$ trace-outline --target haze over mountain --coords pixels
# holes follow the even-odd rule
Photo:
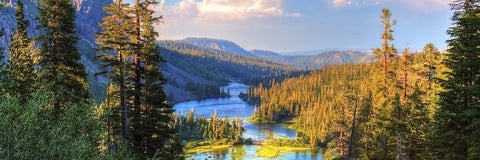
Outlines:
[[[319,68],[326,65],[330,65],[348,63],[369,62],[371,57],[372,57],[370,53],[358,51],[350,51],[344,50],[346,51],[327,51],[318,53],[314,55],[279,55],[278,53],[276,57],[274,54],[261,54],[257,56],[273,62],[291,65],[292,66],[302,68],[308,68],[310,69]]]

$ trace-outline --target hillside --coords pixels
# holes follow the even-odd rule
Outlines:
[[[194,46],[196,46],[202,48],[207,48],[216,50],[224,52],[232,53],[247,56],[252,56],[252,54],[241,47],[237,44],[231,41],[217,39],[205,38],[185,38],[187,39],[179,40],[179,42],[183,42],[188,43]]]
[[[220,51],[215,49],[199,47],[180,41],[159,41],[162,56],[166,62],[163,67],[164,75],[168,82],[166,86],[167,94],[171,95],[175,102],[191,99],[199,99],[217,96],[212,91],[224,85],[231,81],[238,81],[245,82],[257,78],[268,76],[277,76],[296,71],[295,68],[285,65],[274,63],[258,58]]]
[[[265,58],[278,56],[282,56],[279,54],[271,51],[261,50],[251,50],[250,53],[258,57]]]
[[[76,11],[76,20],[79,42],[78,40],[77,46],[81,54],[81,59],[89,76],[89,81],[93,94],[97,100],[101,100],[104,95],[104,92],[107,81],[105,77],[100,77],[93,75],[99,71],[99,64],[94,60],[95,54],[96,56],[95,32],[99,31],[98,26],[104,16],[106,15],[102,8],[110,3],[112,0],[72,0]],[[10,33],[16,28],[15,11],[13,7],[7,6],[0,9],[0,28],[5,29],[5,35],[0,38],[0,47],[7,48],[8,43],[10,40]],[[25,8],[25,18],[30,21],[30,25],[28,29],[29,36],[39,35],[42,32],[37,29],[38,23],[36,17],[38,13],[37,7],[39,2],[37,0],[31,1],[23,1]],[[16,5],[17,0],[13,0],[13,5]]]

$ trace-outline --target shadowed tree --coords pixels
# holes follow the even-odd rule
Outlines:
[[[9,54],[10,52],[9,71],[9,88],[10,95],[11,94],[19,97],[22,104],[28,100],[31,93],[35,90],[34,87],[35,78],[33,56],[35,49],[32,39],[27,36],[27,29],[29,25],[29,21],[25,19],[24,14],[24,8],[23,4],[21,0],[17,1],[16,12],[17,28],[12,34],[12,39],[10,43]]]
[[[445,73],[447,78],[440,81],[440,85],[445,89],[439,93],[440,98],[439,103],[440,107],[435,115],[435,123],[436,121],[433,143],[437,145],[434,149],[437,159],[480,159],[480,153],[480,77],[480,47],[480,34],[478,34],[480,27],[480,3],[476,0],[457,0],[451,3],[451,8],[454,13],[452,17],[453,25],[447,32],[451,37],[451,40],[447,40],[448,46],[448,57],[443,63],[450,71]]]
[[[141,2],[137,0],[131,5],[118,0],[103,9],[110,15],[106,17],[101,25],[103,31],[98,33],[97,40],[101,54],[99,57],[107,68],[106,72],[111,78],[111,85],[120,87],[116,92],[110,92],[120,99],[118,108],[122,108],[123,112],[118,109],[113,115],[120,116],[118,112],[123,113],[121,117],[115,120],[122,120],[122,130],[121,135],[116,137],[123,137],[125,142],[139,157],[144,158],[158,156],[165,158],[173,158],[171,156],[181,152],[176,151],[171,148],[180,148],[181,144],[175,136],[177,132],[173,125],[172,115],[174,111],[171,105],[167,104],[166,97],[163,87],[165,81],[161,72],[160,65],[163,61],[160,55],[159,50],[156,44],[156,37],[158,34],[154,29],[154,24],[162,18],[160,17],[153,17],[154,11],[150,8],[158,3],[156,1],[146,0]],[[119,133],[113,132],[114,136]]]
[[[37,37],[39,42],[39,65],[41,68],[39,72],[39,81],[44,84],[50,84],[42,86],[52,93],[53,104],[52,105],[58,114],[65,106],[79,104],[86,104],[90,96],[89,95],[87,80],[87,75],[82,64],[80,62],[80,55],[76,47],[78,38],[74,21],[75,19],[75,11],[70,0],[41,0],[39,7],[39,27],[44,34]]]

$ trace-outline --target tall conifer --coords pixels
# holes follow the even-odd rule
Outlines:
[[[130,75],[131,71],[130,67],[131,63],[127,58],[131,56],[132,44],[129,36],[133,30],[133,24],[131,15],[129,13],[129,4],[125,3],[121,0],[116,0],[108,6],[104,7],[104,11],[108,14],[100,25],[102,31],[97,34],[97,44],[99,44],[99,49],[100,53],[98,57],[102,64],[107,69],[104,73],[110,77],[110,85],[109,89],[118,88],[107,93],[107,101],[118,100],[118,106],[109,104],[116,104],[114,103],[107,103],[109,109],[120,123],[114,123],[112,128],[121,128],[111,133],[119,137],[122,141],[126,141],[128,134],[128,121],[130,106],[128,102],[127,91],[127,87],[129,86],[128,75]],[[117,126],[116,124],[121,124],[121,126]]]
[[[112,85],[119,85],[119,90],[115,94],[119,96],[121,101],[119,106],[124,109],[122,117],[124,130],[122,136],[124,136],[127,144],[139,157],[144,158],[151,157],[158,153],[166,158],[171,158],[173,152],[179,152],[171,149],[181,146],[175,136],[177,132],[173,125],[172,116],[173,110],[172,106],[166,103],[166,96],[163,88],[164,80],[160,67],[160,63],[162,62],[156,42],[156,37],[158,34],[154,29],[154,24],[162,17],[153,17],[154,11],[149,9],[158,2],[150,0],[137,1],[132,5],[124,3],[120,0],[117,0],[108,7],[103,9],[110,15],[106,17],[101,25],[103,31],[99,33],[97,39],[102,53],[100,57],[103,63],[109,67],[107,72],[111,78]]]
[[[33,91],[34,89],[33,85],[35,80],[33,56],[35,48],[34,49],[34,44],[31,39],[27,35],[27,29],[29,25],[29,21],[25,19],[24,14],[24,8],[23,4],[21,0],[17,1],[16,11],[17,29],[13,32],[9,50],[10,55],[9,68],[9,72],[10,86],[9,90],[12,95],[20,97],[20,102],[23,103],[27,101],[29,96]]]
[[[135,70],[134,79],[134,104],[136,117],[132,121],[132,125],[135,129],[131,130],[135,140],[142,140],[142,142],[133,143],[135,147],[140,153],[144,152],[146,156],[150,156],[154,155],[156,151],[165,152],[170,151],[166,148],[172,145],[167,143],[173,139],[176,131],[172,124],[172,115],[174,111],[172,106],[166,103],[166,95],[163,88],[164,80],[159,63],[163,61],[160,55],[156,42],[156,38],[158,34],[154,29],[154,24],[162,17],[153,17],[154,11],[150,8],[158,3],[153,0],[146,0],[142,2],[137,0],[134,6],[135,22],[136,30],[132,36],[135,45],[134,50],[134,66]]]
[[[89,95],[87,80],[87,75],[82,64],[80,62],[80,54],[76,47],[78,38],[74,20],[75,20],[75,11],[70,0],[41,0],[39,7],[39,14],[40,29],[42,29],[43,35],[39,36],[38,39],[40,43],[39,54],[40,57],[39,64],[41,68],[39,76],[41,83],[48,84],[43,87],[52,93],[53,106],[58,113],[64,107],[71,104],[83,104],[87,102]]]
[[[480,31],[480,4],[478,0],[457,0],[451,3],[451,8],[454,12],[452,17],[453,25],[447,32],[452,38],[447,41],[448,45],[448,57],[444,62],[445,66],[451,71],[446,73],[447,78],[440,83],[444,90],[440,94],[439,108],[435,116],[436,126],[434,143],[439,144],[435,148],[438,159],[480,159],[480,77],[480,42],[480,34],[477,33]]]

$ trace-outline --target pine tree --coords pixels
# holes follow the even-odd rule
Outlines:
[[[34,91],[34,86],[35,78],[33,56],[35,48],[34,49],[34,44],[31,39],[27,35],[27,29],[29,25],[29,21],[26,20],[24,16],[24,8],[23,4],[21,0],[19,0],[16,7],[16,11],[17,29],[13,32],[9,50],[10,55],[9,68],[9,80],[10,86],[9,90],[11,94],[20,98],[20,102],[22,103],[26,102],[29,98],[30,94]]]
[[[480,75],[480,52],[480,35],[476,34],[480,29],[480,5],[478,0],[457,0],[451,3],[451,8],[454,12],[452,17],[453,26],[446,32],[453,38],[447,41],[448,45],[448,57],[444,62],[445,66],[449,68],[450,72],[445,73],[448,78],[439,82],[445,91],[439,93],[440,99],[439,103],[440,107],[435,115],[435,135],[434,143],[438,144],[435,150],[438,159],[480,159],[480,142],[479,138],[480,132],[480,79],[478,78]]]
[[[76,47],[77,41],[78,39],[74,19],[75,21],[75,11],[70,0],[41,0],[39,7],[39,20],[40,24],[39,28],[42,29],[43,35],[38,36],[39,43],[39,54],[40,58],[39,63],[40,66],[39,81],[44,84],[50,84],[42,86],[52,93],[53,104],[52,105],[58,114],[66,106],[77,104],[86,104],[88,100],[89,96],[87,77],[84,67],[80,62],[80,54]]]
[[[158,34],[154,29],[154,24],[162,17],[153,17],[154,11],[149,9],[158,2],[148,0],[141,2],[137,0],[133,6],[122,2],[121,0],[117,0],[104,10],[110,15],[106,17],[101,25],[103,31],[98,34],[97,41],[99,48],[102,53],[99,57],[102,61],[109,71],[106,71],[111,78],[112,85],[118,85],[120,89],[115,93],[120,99],[120,107],[124,109],[122,117],[123,129],[121,137],[124,137],[125,141],[138,156],[142,158],[152,157],[159,154],[165,158],[172,158],[168,156],[177,154],[178,151],[172,150],[171,147],[178,148],[182,146],[175,137],[178,133],[174,126],[172,114],[174,113],[173,107],[167,103],[163,85],[165,81],[160,68],[160,63],[163,62],[156,44],[156,37]]]
[[[2,98],[6,92],[8,88],[7,87],[6,82],[8,74],[6,66],[6,62],[4,50],[1,46],[0,49],[0,89],[0,98]],[[0,28],[0,36],[1,38],[4,34],[4,29],[2,28]],[[1,6],[0,6],[1,9],[3,7]]]
[[[423,53],[425,56],[425,62],[424,66],[426,70],[426,73],[423,73],[428,77],[429,85],[429,89],[431,89],[433,80],[436,73],[437,66],[439,65],[438,61],[440,57],[440,53],[436,47],[431,43],[427,43],[423,49]]]
[[[160,62],[163,61],[160,55],[156,42],[156,37],[158,34],[154,29],[154,24],[162,17],[153,17],[154,11],[150,8],[158,3],[156,1],[146,0],[142,2],[137,0],[133,8],[134,16],[135,30],[131,37],[134,43],[133,52],[134,74],[133,79],[133,105],[136,116],[132,118],[132,130],[135,141],[133,144],[138,151],[138,153],[142,153],[147,157],[154,155],[156,151],[167,152],[166,147],[168,144],[177,133],[172,124],[172,115],[174,112],[173,107],[166,102],[166,95],[163,86],[165,80],[160,69]]]
[[[103,67],[104,67],[108,70],[100,74],[107,74],[110,78],[110,83],[111,87],[118,87],[117,91],[107,93],[107,97],[118,97],[118,106],[110,106],[111,108],[115,108],[113,115],[115,115],[117,120],[121,121],[121,126],[111,126],[114,128],[121,128],[120,133],[112,132],[112,134],[116,134],[121,140],[125,142],[128,135],[128,121],[130,106],[128,102],[127,89],[129,85],[128,76],[131,71],[130,67],[131,63],[128,59],[131,55],[132,44],[129,36],[133,30],[133,24],[131,15],[129,13],[129,4],[121,2],[123,0],[116,0],[108,6],[104,7],[104,11],[109,15],[105,17],[100,25],[102,31],[98,33],[96,41],[99,46],[100,53],[97,57],[101,62]]]
[[[384,77],[383,80],[384,85],[387,85],[387,80],[390,76],[388,68],[388,61],[395,56],[397,52],[394,46],[393,45],[389,45],[389,41],[390,41],[394,40],[392,26],[396,24],[396,20],[391,21],[390,19],[391,17],[391,13],[389,9],[382,9],[381,21],[383,25],[383,32],[381,36],[382,41],[383,40],[381,48],[377,48],[373,49],[373,52],[376,57],[381,60],[383,72]]]
[[[363,137],[366,148],[364,152],[367,154],[369,159],[384,159],[393,158],[393,146],[388,140],[396,137],[396,133],[392,132],[388,128],[392,120],[391,113],[399,104],[397,100],[398,96],[400,96],[397,84],[395,80],[396,72],[395,57],[397,52],[394,46],[388,43],[393,40],[393,33],[392,26],[396,24],[395,20],[391,21],[391,12],[387,9],[382,9],[381,22],[383,25],[383,32],[381,37],[382,41],[381,47],[373,49],[373,52],[379,62],[375,64],[376,66],[372,70],[371,74],[372,74],[369,86],[372,96],[372,101],[371,106],[367,106],[368,112],[364,112],[372,115],[363,115],[371,118],[366,119],[365,125],[368,125],[368,130],[364,130],[365,137]]]

